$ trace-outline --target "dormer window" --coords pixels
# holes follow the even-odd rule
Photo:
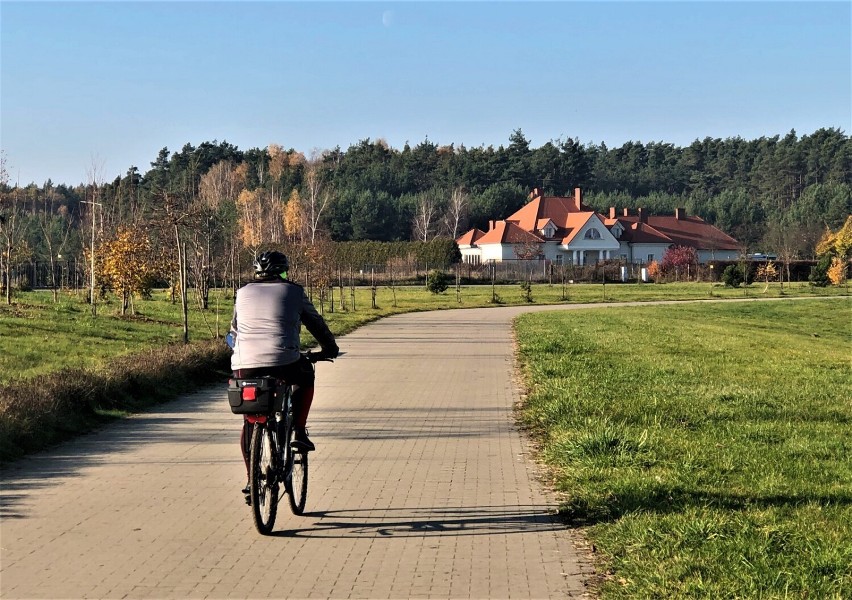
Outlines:
[[[548,222],[540,231],[544,236],[546,238],[551,238],[555,236],[556,232],[556,227],[552,222]]]
[[[584,236],[584,239],[593,240],[597,240],[601,239],[600,232],[596,229],[592,228],[592,229],[587,230]]]
[[[623,232],[623,229],[619,222],[617,223],[612,227],[611,232],[613,236],[617,238],[620,237]]]

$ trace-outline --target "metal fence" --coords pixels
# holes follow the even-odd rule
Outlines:
[[[48,262],[42,262],[34,261],[11,266],[9,277],[13,289],[25,290],[32,289],[51,289],[55,286],[60,289],[69,289],[76,290],[84,288],[88,285],[88,263],[75,260],[57,261],[52,265]],[[4,269],[0,276],[0,289],[6,290],[6,274]]]
[[[601,261],[585,265],[563,264],[543,259],[509,260],[474,265],[465,263],[437,267],[448,274],[458,277],[466,283],[518,283],[522,281],[537,283],[586,282],[622,282],[647,280],[646,265],[629,263],[617,260]],[[89,263],[80,258],[53,263],[34,261],[12,266],[10,278],[14,289],[51,289],[55,286],[60,289],[76,290],[85,289],[89,284]],[[413,262],[404,265],[394,264],[367,264],[357,268],[332,268],[332,282],[343,281],[357,285],[385,284],[392,280],[400,284],[423,282],[428,272],[435,269],[434,265]],[[681,281],[717,281],[726,265],[736,263],[715,261],[712,265],[699,265],[685,268],[674,277]],[[791,265],[791,280],[806,280],[814,261],[794,261]],[[290,275],[309,286],[315,277],[311,270],[295,269]],[[245,272],[236,284],[251,279],[251,273]],[[0,289],[5,290],[5,271],[0,276]],[[218,277],[216,281],[225,282],[226,278]]]

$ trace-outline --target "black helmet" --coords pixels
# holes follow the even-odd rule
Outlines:
[[[289,263],[287,257],[283,253],[275,251],[266,251],[257,256],[254,262],[255,277],[266,277],[279,275],[289,270]]]

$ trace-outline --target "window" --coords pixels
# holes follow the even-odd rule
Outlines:
[[[557,254],[555,257],[555,263],[561,265],[563,261],[563,255],[561,254]]]
[[[601,239],[601,237],[600,232],[596,229],[588,229],[584,235],[584,239],[596,240]]]
[[[647,262],[650,263],[654,261],[654,254],[650,254],[649,253]]]
[[[551,223],[553,222],[548,222],[546,226],[538,231],[547,238],[553,238],[556,233],[556,227]]]

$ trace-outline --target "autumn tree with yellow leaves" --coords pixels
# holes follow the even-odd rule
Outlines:
[[[769,283],[778,279],[779,272],[777,267],[773,261],[768,261],[768,262],[760,264],[757,269],[756,276],[757,279],[765,281],[765,286],[763,292],[764,294],[768,289]]]
[[[146,231],[129,226],[119,227],[112,239],[105,240],[98,250],[99,261],[96,266],[99,280],[104,288],[111,290],[122,298],[122,315],[126,313],[129,304],[132,313],[136,314],[132,304],[133,294],[147,296],[156,280],[161,277],[165,269],[162,259],[153,251],[151,242]]]
[[[817,266],[813,267],[809,279],[813,285],[826,285],[830,283],[834,285],[842,285],[846,280],[846,274],[849,257],[852,252],[852,215],[849,215],[844,224],[836,233],[828,229],[818,243],[816,249],[820,259]]]
[[[284,229],[287,240],[292,243],[299,243],[303,241],[306,228],[306,221],[304,209],[298,189],[293,189],[287,202],[284,209]]]
[[[264,242],[263,235],[263,208],[261,202],[261,194],[260,190],[250,190],[244,189],[240,193],[237,199],[237,207],[239,218],[239,226],[240,238],[244,247],[249,249],[254,255]]]

